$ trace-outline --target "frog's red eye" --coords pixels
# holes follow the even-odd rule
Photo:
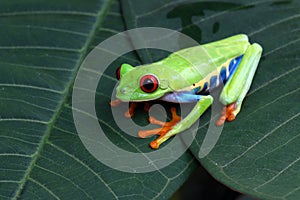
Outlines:
[[[117,68],[116,72],[116,76],[117,80],[120,80],[121,68],[121,66]]]
[[[146,75],[141,78],[140,81],[140,87],[143,91],[147,93],[151,93],[155,91],[158,87],[159,83],[157,78],[153,75],[149,74],[151,75]]]

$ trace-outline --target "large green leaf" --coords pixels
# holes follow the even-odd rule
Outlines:
[[[226,125],[219,141],[211,153],[200,161],[218,180],[237,190],[264,198],[284,197],[298,200],[300,196],[299,157],[299,104],[299,90],[297,86],[299,79],[299,13],[299,1],[228,1],[170,1],[164,0],[142,1],[134,0],[122,1],[122,13],[118,1],[91,0],[86,2],[77,0],[43,2],[32,0],[21,2],[17,0],[1,1],[0,14],[1,33],[0,44],[0,182],[0,199],[149,199],[153,198],[166,199],[179,187],[196,166],[196,162],[188,151],[170,166],[156,172],[141,174],[126,173],[114,170],[104,165],[89,154],[82,144],[77,134],[72,117],[71,96],[72,86],[81,63],[89,51],[100,42],[112,35],[126,29],[147,26],[165,27],[182,31],[202,43],[212,41],[242,32],[250,36],[251,41],[259,42],[264,48],[264,54],[255,77],[251,90],[236,121]],[[110,135],[111,140],[133,151],[145,151],[149,140],[135,140],[132,144],[113,123],[108,104],[111,90],[115,83],[114,71],[118,64],[126,61],[131,63],[150,62],[158,58],[157,54],[143,50],[137,54],[133,53],[124,56],[111,66],[101,80],[108,88],[99,88],[96,98],[99,120]],[[202,118],[196,141],[190,148],[197,158],[199,149],[206,132],[209,110]],[[145,117],[135,119],[139,123],[145,123]]]
[[[299,58],[300,50],[299,46],[300,40],[300,8],[299,1],[280,0],[256,1],[233,1],[227,0],[214,2],[210,1],[173,1],[169,0],[148,2],[140,5],[137,0],[130,0],[122,3],[126,18],[126,23],[129,28],[145,26],[160,26],[182,31],[202,43],[216,40],[239,33],[246,33],[252,42],[258,42],[263,46],[264,52],[250,91],[245,101],[241,112],[233,123],[227,123],[218,142],[212,151],[200,161],[215,178],[235,189],[258,197],[272,199],[300,199],[300,134],[299,117],[300,109],[299,102],[300,96],[299,85],[300,77]],[[190,147],[196,158],[199,156],[199,150],[208,127],[209,111],[203,116],[195,143]]]
[[[169,167],[151,173],[139,174],[120,172],[103,165],[86,151],[77,134],[72,117],[71,97],[72,87],[79,67],[89,50],[108,37],[125,29],[118,1],[91,0],[87,1],[72,0],[68,1],[40,1],[30,0],[21,2],[17,0],[1,1],[0,14],[1,33],[0,44],[0,138],[0,199],[134,199],[167,198],[177,189],[196,166],[196,161],[190,153],[186,153]],[[109,98],[100,92],[97,94],[99,114],[109,112]],[[125,147],[131,147],[127,140],[122,139],[120,131],[116,133],[111,128],[107,127],[111,133],[111,140],[119,139]],[[122,58],[119,62],[126,60],[139,63],[135,53]],[[116,84],[116,78],[103,78],[108,84]],[[111,115],[106,115],[100,120],[108,123],[112,120]],[[106,77],[113,76],[116,66],[112,66]],[[105,90],[106,93],[111,92],[109,85]]]

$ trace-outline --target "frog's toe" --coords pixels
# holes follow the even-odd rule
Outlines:
[[[233,121],[235,118],[237,114],[236,110],[237,106],[236,102],[235,101],[234,103],[232,103],[224,107],[221,113],[221,115],[219,119],[217,120],[216,125],[219,126],[223,125],[227,119],[227,121]]]
[[[129,105],[129,106],[128,110],[124,113],[124,115],[126,118],[130,118],[133,117],[134,113],[135,110],[138,104],[135,102],[131,102]]]
[[[135,109],[136,109],[137,105],[137,103],[135,102],[131,102],[130,101],[129,106],[128,110],[124,113],[124,115],[126,118],[130,118],[133,117]],[[113,107],[119,106],[122,102],[121,100],[113,100],[110,102],[110,106]]]
[[[146,130],[142,130],[138,132],[138,136],[141,138],[145,138],[149,136],[156,135],[161,135],[162,129],[163,128],[155,128],[157,129]]]
[[[110,104],[111,107],[115,107],[120,105],[122,101],[120,100],[112,100],[110,103]]]
[[[142,138],[145,138],[152,135],[159,135],[159,137],[155,140],[150,143],[151,148],[156,149],[157,149],[162,142],[166,140],[162,140],[167,133],[171,130],[172,130],[173,126],[177,124],[181,119],[181,117],[177,115],[176,110],[176,108],[172,107],[171,109],[172,117],[171,121],[167,122],[163,122],[151,116],[149,118],[149,122],[152,124],[163,126],[160,128],[149,130],[142,130],[138,132],[138,136]]]

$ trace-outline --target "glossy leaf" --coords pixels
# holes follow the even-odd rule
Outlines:
[[[192,37],[202,44],[239,33],[246,33],[252,41],[260,43],[264,48],[264,53],[251,89],[245,101],[241,112],[234,122],[226,124],[219,141],[211,153],[200,161],[215,178],[236,190],[262,198],[273,198],[300,199],[299,156],[299,76],[299,2],[295,0],[241,1],[170,1],[164,0],[142,1],[135,0],[121,1],[122,12],[120,12],[119,1],[109,1],[93,0],[85,2],[79,0],[38,2],[34,0],[23,1],[12,0],[1,2],[0,13],[1,34],[0,45],[0,191],[0,199],[153,199],[166,199],[178,188],[198,164],[188,152],[170,166],[156,172],[141,174],[133,174],[116,171],[104,165],[89,154],[78,137],[72,117],[71,96],[73,83],[78,69],[88,52],[100,42],[114,34],[129,28],[153,26],[164,27],[178,30]],[[123,148],[132,151],[149,151],[148,144],[151,139],[129,141],[112,121],[108,104],[111,91],[116,82],[114,72],[118,65],[126,61],[134,64],[152,62],[162,56],[147,50],[125,55],[112,65],[101,80],[107,88],[99,88],[96,98],[99,102],[96,106],[99,120],[110,135],[110,139]],[[208,125],[209,110],[202,118],[195,143],[190,147],[196,159]],[[145,123],[147,115],[143,114],[141,118],[134,118],[137,123]]]
[[[66,1],[22,1],[10,0],[1,2],[0,13],[1,34],[0,43],[0,162],[0,199],[143,199],[158,198],[162,199],[170,196],[183,182],[195,167],[196,160],[188,152],[167,168],[155,172],[142,174],[127,173],[114,170],[106,166],[90,155],[81,142],[77,134],[72,116],[71,95],[76,74],[81,63],[89,51],[106,38],[125,29],[118,1],[104,1],[99,0],[83,1],[74,0]],[[116,83],[114,72],[116,66],[112,66],[105,80],[107,87],[103,89],[105,93],[97,93],[99,114],[110,112],[109,97],[112,88]],[[108,126],[112,140],[120,140],[124,147],[132,147],[122,136],[121,132],[114,133]],[[134,53],[120,59],[119,63],[128,60],[138,63],[140,62]],[[111,115],[105,115],[100,120],[106,122],[112,122]],[[143,141],[145,148],[149,141]],[[139,146],[133,148],[139,151]]]
[[[264,49],[263,55],[249,93],[243,104],[242,111],[234,122],[226,124],[218,142],[212,151],[204,158],[200,160],[209,172],[217,179],[233,189],[265,199],[300,199],[300,150],[299,119],[300,107],[298,102],[300,98],[299,83],[300,79],[299,72],[299,57],[300,51],[299,46],[300,10],[299,1],[278,1],[274,0],[266,1],[231,1],[227,0],[214,2],[210,1],[152,1],[141,5],[135,0],[123,4],[126,16],[126,23],[129,28],[145,26],[160,26],[177,30],[187,34],[202,43],[216,40],[239,33],[246,33],[252,42],[260,43]],[[199,150],[208,127],[209,110],[202,118],[196,140],[191,147],[195,157],[199,157]],[[156,18],[166,20],[152,20]]]

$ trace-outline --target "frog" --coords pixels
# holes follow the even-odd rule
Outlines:
[[[241,109],[243,101],[250,88],[262,54],[263,49],[261,45],[257,43],[250,43],[247,34],[238,34],[220,40],[186,48],[180,50],[172,53],[167,57],[155,62],[134,67],[126,63],[122,64],[116,71],[116,77],[119,81],[116,91],[116,100],[111,101],[111,106],[116,106],[123,102],[130,102],[130,106],[128,110],[125,114],[126,117],[132,117],[135,109],[138,102],[150,102],[154,100],[160,100],[175,103],[195,103],[194,107],[186,117],[182,118],[178,115],[174,107],[171,108],[172,117],[171,121],[167,122],[160,121],[150,115],[149,120],[150,123],[160,125],[162,128],[150,130],[142,130],[138,132],[138,136],[142,138],[157,134],[159,136],[149,144],[152,149],[158,149],[160,145],[173,136],[191,127],[212,104],[214,99],[210,92],[214,89],[222,85],[223,86],[219,96],[219,100],[222,104],[223,108],[218,119],[215,123],[216,127],[224,125],[225,121],[233,121],[237,116]],[[149,104],[146,104],[146,110],[149,110]]]

